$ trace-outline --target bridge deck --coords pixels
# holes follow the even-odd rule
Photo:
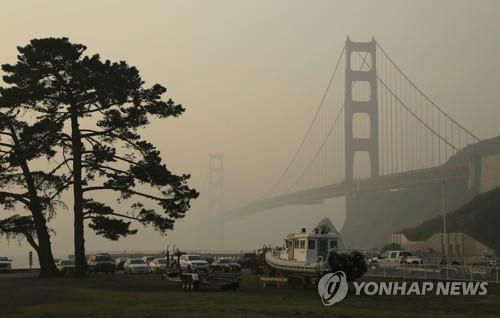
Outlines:
[[[392,174],[357,180],[352,186],[354,192],[388,191],[392,189],[402,188],[406,188],[427,183],[441,182],[445,180],[467,179],[469,175],[468,166],[458,166],[450,167],[442,166],[437,167]],[[321,203],[323,199],[344,196],[349,192],[349,186],[344,182],[290,193],[260,200],[230,211],[226,214],[226,218],[230,219],[250,214],[256,212],[293,204],[304,205]]]

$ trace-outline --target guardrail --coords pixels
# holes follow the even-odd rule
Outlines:
[[[472,281],[484,281],[498,283],[500,282],[500,267],[496,266],[480,265],[449,265],[427,264],[393,264],[395,265],[387,266],[380,265],[370,267],[365,275],[366,276],[390,278],[416,279],[431,280],[449,280]]]

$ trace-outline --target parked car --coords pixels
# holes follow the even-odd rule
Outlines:
[[[118,257],[120,258],[115,259],[115,269],[118,270],[123,270],[124,268],[124,263],[126,262],[128,258]]]
[[[144,261],[146,265],[150,265],[148,264],[157,257],[154,256],[145,256],[141,258],[144,260]]]
[[[205,260],[199,255],[181,255],[179,261],[180,265],[180,269],[183,271],[193,272],[194,271],[203,271],[208,272],[209,268],[209,263]]]
[[[106,254],[102,253],[104,254],[99,254],[91,255],[88,260],[87,263],[87,269],[89,273],[93,273],[96,274],[100,272],[111,274],[115,274],[115,264],[113,260],[109,254]]]
[[[248,268],[253,269],[256,267],[257,263],[257,254],[254,252],[249,252],[251,253],[247,253],[241,254],[238,258],[238,262],[242,267],[243,268]]]
[[[12,269],[12,260],[7,257],[4,257],[0,256],[0,272],[10,272]]]
[[[407,252],[407,253],[401,256],[401,262],[406,264],[410,264],[419,265],[423,263],[422,259],[418,256],[410,254],[412,253]]]
[[[56,265],[59,271],[63,274],[67,274],[73,272],[75,268],[75,264],[74,260],[70,259],[63,259],[57,261]]]
[[[133,259],[127,259],[127,260],[124,264],[124,273],[127,274],[146,274],[150,273],[150,269],[143,259],[137,258]]]
[[[385,267],[397,267],[403,264],[413,264],[415,265],[422,264],[422,260],[420,257],[416,256],[409,252],[401,250],[389,250],[378,256],[377,258],[370,261],[370,264],[376,264],[376,266]]]
[[[235,261],[229,258],[219,258],[219,259],[213,262],[210,266],[213,267],[219,265],[224,265],[230,267],[231,271],[234,272],[241,272],[242,268],[240,264],[239,264]]]
[[[152,273],[161,273],[166,272],[167,268],[167,262],[166,258],[154,258],[149,264]]]

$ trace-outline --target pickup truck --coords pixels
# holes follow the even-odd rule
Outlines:
[[[101,253],[103,254],[99,254],[91,255],[89,258],[87,262],[87,269],[90,275],[91,274],[93,273],[96,274],[99,272],[102,272],[111,274],[115,274],[115,264],[113,260],[109,254]]]
[[[399,265],[403,264],[409,264],[418,265],[422,264],[422,260],[420,257],[412,255],[412,253],[406,251],[400,250],[389,250],[380,255],[376,259],[371,260],[370,265],[375,265],[375,266],[388,268],[401,266]]]

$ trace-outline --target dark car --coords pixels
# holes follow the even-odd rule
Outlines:
[[[231,270],[231,272],[237,272],[237,273],[241,272],[242,266],[233,260],[228,258],[219,258],[218,260],[214,261],[211,265],[212,268],[215,268],[217,266],[226,266],[230,268]]]
[[[238,259],[238,263],[243,267],[241,268],[248,268],[252,270],[252,272],[253,272],[257,265],[257,254],[254,252],[250,252],[252,253],[245,253],[240,255]]]
[[[104,273],[113,274],[115,273],[115,264],[113,260],[109,254],[96,254],[90,256],[87,262],[87,268],[89,273],[93,273],[96,274],[100,272]]]
[[[0,255],[0,272],[10,272],[12,268],[12,264],[11,266],[12,260],[7,257],[1,257]]]
[[[118,270],[122,270],[124,269],[124,265],[128,258],[120,257],[115,260],[115,269]]]

